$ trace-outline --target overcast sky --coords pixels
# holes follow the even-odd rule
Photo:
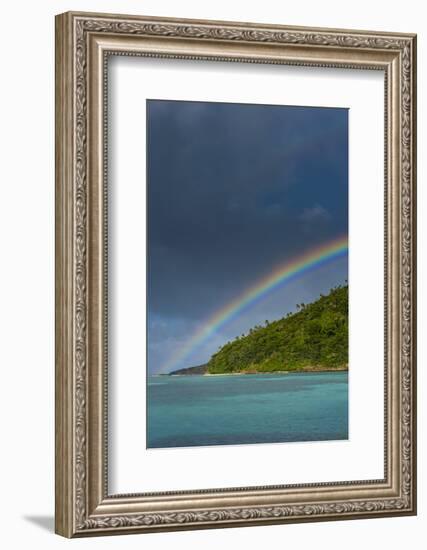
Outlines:
[[[193,334],[213,314],[284,262],[346,233],[348,225],[348,110],[342,109],[149,100],[147,104],[148,218],[148,366],[152,374],[205,363],[219,346],[257,324],[283,317],[289,311],[294,311],[296,303],[312,301],[335,285],[343,283],[347,277],[347,257],[334,261],[286,285],[248,309],[191,353],[177,361],[173,359]]]

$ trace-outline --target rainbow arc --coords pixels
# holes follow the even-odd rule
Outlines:
[[[186,342],[170,359],[163,367],[162,371],[167,372],[171,370],[205,342],[220,328],[234,319],[246,308],[252,306],[262,299],[269,293],[281,286],[308,272],[347,254],[348,250],[348,236],[343,236],[322,245],[278,266],[268,275],[259,280],[252,286],[247,289],[233,300],[217,311],[200,326]]]

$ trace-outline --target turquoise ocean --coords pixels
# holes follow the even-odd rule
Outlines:
[[[148,376],[147,401],[147,448],[159,448],[289,442],[340,440],[348,439],[348,372],[324,372],[320,373],[282,373],[223,376],[190,375],[186,376]]]

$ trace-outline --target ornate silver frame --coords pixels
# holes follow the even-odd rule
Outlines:
[[[56,532],[66,537],[312,521],[416,514],[416,345],[415,322],[416,294],[415,263],[416,241],[415,195],[416,37],[410,34],[339,30],[83,13],[66,13],[56,17],[56,512]],[[108,55],[131,55],[254,63],[290,64],[323,67],[365,68],[384,71],[385,76],[386,296],[386,347],[385,384],[386,390],[385,479],[340,483],[306,484],[296,486],[258,487],[110,496],[107,489],[106,314],[105,264],[106,144],[106,59]]]

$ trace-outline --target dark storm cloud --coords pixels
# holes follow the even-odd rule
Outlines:
[[[148,117],[148,147],[149,315],[167,324],[173,319],[192,324],[202,320],[282,262],[347,232],[348,168],[347,110],[336,109],[162,101],[150,100],[147,105]]]

